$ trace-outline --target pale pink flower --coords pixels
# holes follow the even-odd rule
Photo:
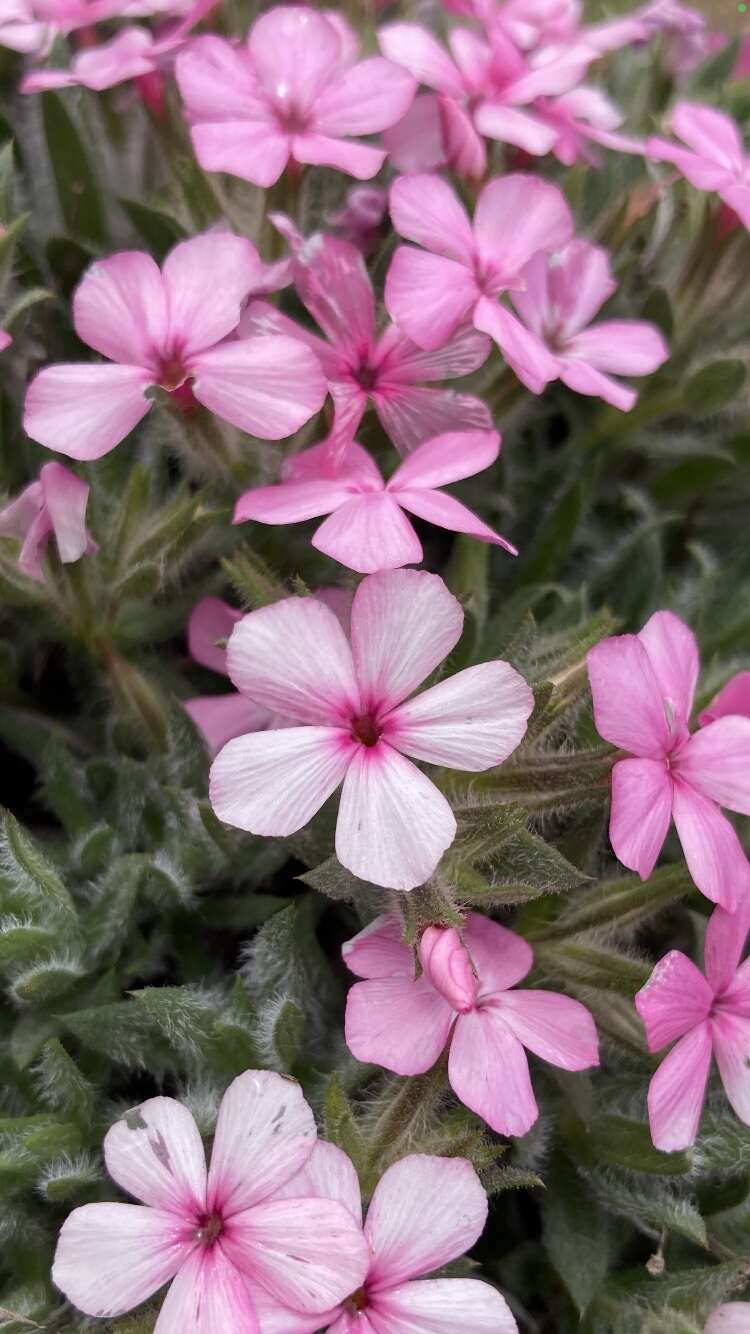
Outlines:
[[[515,556],[517,550],[459,501],[438,489],[484,470],[498,458],[501,437],[495,432],[448,433],[422,443],[400,466],[386,483],[368,453],[357,443],[350,445],[341,468],[332,476],[322,467],[318,477],[249,490],[240,497],[234,511],[234,523],[250,520],[271,524],[288,523],[329,515],[312,538],[312,546],[359,573],[369,573],[422,562],[422,545],[405,511],[441,526],[503,547]],[[325,446],[315,446],[310,453],[325,466]]]
[[[89,28],[99,22],[119,18],[131,18],[141,16],[179,14],[194,0],[0,0],[0,44],[21,53],[42,57],[48,53],[57,37],[66,35],[80,28]]]
[[[623,120],[622,114],[601,89],[593,86],[580,85],[556,98],[539,98],[534,107],[540,119],[555,132],[555,140],[551,151],[563,165],[573,165],[579,160],[598,166],[602,155],[597,150],[601,147],[634,155],[644,155],[646,147],[644,140],[618,132]]]
[[[705,1326],[704,1334],[747,1334],[750,1329],[750,1302],[730,1302],[720,1306],[712,1312]]]
[[[206,170],[228,172],[266,188],[277,181],[288,163],[326,165],[363,180],[374,177],[387,156],[382,149],[354,141],[353,137],[373,134],[396,122],[406,111],[415,94],[415,82],[405,70],[379,57],[359,61],[357,37],[341,17],[304,6],[289,5],[273,8],[256,19],[242,47],[215,36],[202,37],[178,58],[176,71],[198,160]]]
[[[383,226],[388,212],[388,191],[383,187],[361,185],[352,187],[347,191],[344,206],[327,215],[326,221],[329,227],[344,240],[354,245],[365,256],[369,255],[381,241],[383,234]]]
[[[739,715],[750,718],[750,671],[743,671],[732,677],[708,706],[699,714],[699,724],[704,727],[719,718],[731,715]]]
[[[448,1078],[456,1097],[501,1135],[524,1136],[538,1117],[525,1049],[563,1070],[581,1070],[598,1064],[598,1042],[593,1018],[581,1003],[557,992],[514,989],[532,968],[533,952],[524,939],[489,919],[470,912],[460,933],[453,928],[428,927],[418,947],[422,973],[416,979],[414,953],[402,943],[400,922],[393,916],[381,916],[341,948],[347,966],[364,981],[355,984],[348,993],[345,1023],[346,1044],[357,1060],[382,1066],[400,1075],[419,1075],[431,1069],[449,1043]]]
[[[750,158],[746,153],[738,126],[728,114],[711,107],[680,101],[671,113],[670,127],[674,134],[686,144],[686,148],[659,137],[652,137],[647,140],[646,153],[652,160],[673,163],[688,181],[699,190],[716,192],[721,200],[736,213],[746,227],[750,227]]]
[[[670,611],[656,612],[639,633],[606,638],[587,654],[596,726],[601,736],[633,757],[618,761],[613,768],[610,837],[617,858],[645,880],[650,876],[673,819],[690,872],[700,892],[732,911],[750,891],[750,866],[735,831],[719,807],[750,814],[750,718],[723,717],[691,735],[688,728],[699,670],[698,646],[690,628]]]
[[[441,347],[468,318],[476,328],[491,335],[534,393],[557,376],[557,363],[540,340],[497,300],[506,291],[523,289],[523,269],[538,251],[550,252],[564,246],[573,234],[573,221],[567,204],[559,188],[537,177],[516,173],[492,181],[480,191],[472,223],[451,187],[437,176],[416,174],[399,178],[392,187],[390,205],[393,223],[400,235],[425,247],[402,246],[396,250],[385,283],[385,304],[392,318],[418,346],[433,350]]]
[[[486,405],[471,395],[433,388],[433,382],[469,374],[484,363],[492,346],[487,338],[468,327],[458,331],[439,351],[427,354],[393,324],[378,335],[375,320],[375,299],[371,281],[359,249],[343,240],[318,233],[305,241],[283,216],[273,219],[292,243],[292,277],[302,302],[324,332],[325,339],[303,327],[266,302],[251,301],[239,324],[242,336],[277,333],[299,339],[314,352],[327,379],[336,410],[329,446],[333,463],[339,463],[355,435],[369,402],[401,455],[407,453],[423,441],[444,432],[492,428],[492,420]]]
[[[532,259],[523,272],[525,288],[510,295],[513,305],[525,324],[545,345],[557,362],[559,378],[570,388],[580,393],[601,398],[623,411],[630,410],[638,397],[635,391],[611,377],[611,373],[640,376],[656,370],[669,357],[669,351],[661,334],[655,326],[641,321],[614,319],[591,324],[591,320],[617,288],[606,251],[583,240],[574,240],[560,252],[550,257],[540,253]],[[515,371],[523,379],[523,367]],[[515,370],[512,357],[505,355]]]
[[[110,451],[141,421],[153,404],[145,392],[156,385],[172,393],[188,386],[196,400],[232,424],[261,438],[277,439],[290,435],[320,409],[327,389],[317,361],[298,341],[259,338],[225,341],[238,325],[243,300],[266,279],[266,270],[252,244],[242,237],[212,231],[178,244],[168,255],[161,270],[149,254],[127,251],[92,264],[73,296],[73,321],[79,338],[115,364],[90,363],[53,365],[40,371],[27,390],[24,423],[27,434],[49,448],[78,459],[97,459]]]
[[[363,1228],[370,1252],[370,1267],[362,1285],[319,1322],[333,1334],[458,1334],[518,1334],[518,1326],[500,1292],[478,1279],[424,1278],[470,1249],[481,1235],[488,1215],[487,1196],[473,1167],[466,1159],[416,1154],[404,1157],[387,1169],[375,1189]],[[274,1198],[279,1199],[301,1194],[339,1201],[360,1222],[362,1218],[361,1194],[356,1173],[348,1157],[333,1145],[319,1141],[304,1168]],[[311,1334],[319,1327],[309,1320],[304,1322],[277,1304],[266,1300],[259,1306],[262,1334]]]
[[[88,485],[63,466],[51,461],[41,468],[38,480],[27,486],[19,496],[0,510],[0,536],[10,536],[23,540],[17,567],[30,578],[43,582],[45,578],[42,559],[49,542],[53,537],[61,563],[76,563],[84,554],[96,552],[98,547],[86,528],[85,518],[90,489]]]
[[[702,1111],[713,1052],[727,1097],[739,1119],[750,1126],[750,958],[740,965],[750,921],[750,897],[746,894],[735,914],[716,907],[707,926],[705,944],[705,977],[686,955],[674,949],[658,962],[648,982],[638,993],[634,1002],[645,1027],[649,1051],[654,1052],[675,1041],[674,1047],[663,1060],[649,1085],[648,1104],[651,1135],[655,1146],[666,1151],[681,1150],[694,1143]]]
[[[172,1280],[155,1326],[155,1334],[260,1334],[249,1283],[303,1315],[326,1311],[359,1286],[367,1270],[368,1256],[360,1225],[339,1202],[305,1195],[276,1199],[274,1194],[304,1166],[315,1148],[317,1127],[297,1082],[270,1072],[247,1071],[232,1082],[221,1103],[208,1174],[199,1130],[186,1107],[171,1098],[155,1097],[129,1112],[108,1131],[103,1148],[108,1171],[120,1187],[143,1204],[93,1203],[74,1210],[61,1230],[52,1273],[53,1280],[75,1307],[92,1316],[111,1317],[132,1310]]]
[[[0,328],[0,352],[5,351],[13,342],[12,336],[4,330]]]
[[[495,661],[471,667],[408,699],[459,641],[463,623],[463,610],[438,576],[415,570],[397,570],[366,576],[355,593],[351,614],[351,645],[334,613],[314,598],[290,598],[250,613],[233,629],[228,646],[228,670],[234,685],[255,701],[295,722],[290,728],[236,738],[227,744],[212,765],[209,796],[219,819],[255,834],[284,837],[303,827],[343,782],[336,832],[336,853],[340,862],[356,876],[388,888],[407,890],[426,882],[455,836],[456,822],[448,800],[407,757],[475,773],[501,764],[522,740],[534,698],[524,679],[507,663]]]

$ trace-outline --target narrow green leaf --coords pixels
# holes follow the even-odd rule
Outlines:
[[[106,245],[107,238],[103,212],[94,175],[80,135],[63,99],[56,92],[46,91],[40,95],[43,123],[50,163],[55,178],[58,197],[67,228],[73,237],[81,237],[98,245]]]
[[[0,813],[0,876],[6,879],[15,896],[32,911],[39,912],[44,920],[57,921],[63,928],[75,927],[77,914],[71,897],[58,873],[36,843],[9,811],[3,809]]]
[[[169,250],[178,242],[186,238],[187,233],[176,218],[168,212],[153,205],[144,204],[138,200],[120,197],[119,201],[134,227],[142,238],[157,261],[161,262]]]
[[[590,1193],[570,1162],[559,1153],[546,1171],[545,1179],[546,1191],[541,1203],[543,1241],[552,1264],[565,1285],[581,1316],[587,1311],[604,1281],[612,1258],[609,1218]]]
[[[687,381],[682,394],[683,402],[686,409],[701,416],[706,416],[716,411],[736,397],[744,386],[747,372],[745,363],[737,359],[729,359],[714,362],[702,368]]]

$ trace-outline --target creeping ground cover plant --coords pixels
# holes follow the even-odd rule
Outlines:
[[[599,0],[0,0],[0,1334],[750,1334],[750,315],[750,27],[743,6]]]

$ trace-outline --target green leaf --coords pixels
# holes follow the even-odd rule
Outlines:
[[[50,164],[56,183],[58,197],[67,228],[73,237],[81,237],[103,247],[107,241],[104,217],[94,175],[80,135],[63,99],[55,92],[47,91],[40,94],[43,124]]]
[[[565,906],[556,921],[549,926],[542,924],[532,938],[538,941],[562,939],[602,926],[616,926],[621,929],[633,928],[694,890],[694,883],[685,864],[661,866],[645,882],[633,875],[603,882],[577,896],[570,906]]]
[[[169,250],[177,243],[186,238],[187,234],[176,218],[166,210],[121,196],[119,201],[134,227],[142,238],[157,261],[161,262]]]
[[[222,567],[243,605],[252,608],[258,608],[280,600],[288,596],[288,590],[259,555],[244,547],[230,559],[222,560]]]
[[[14,158],[15,150],[14,143],[11,138],[0,150],[0,224],[6,225],[12,216],[15,202],[15,162]]]
[[[25,1004],[44,1005],[57,1000],[71,990],[85,975],[85,970],[81,962],[74,957],[58,956],[51,955],[48,959],[29,965],[15,975],[10,990],[12,996],[19,1003]]]
[[[641,318],[657,326],[668,341],[672,339],[674,328],[674,318],[670,298],[666,289],[662,287],[653,287],[641,309]]]
[[[33,914],[39,914],[43,922],[57,923],[62,929],[70,930],[76,926],[77,914],[71,897],[57,872],[36,843],[9,811],[0,809],[0,877],[8,883],[14,896]]]
[[[205,1056],[210,1048],[219,1007],[218,998],[196,986],[164,986],[160,987],[147,987],[130,993],[134,1003],[146,1013],[156,1029],[174,1050],[190,1057]]]
[[[281,1005],[273,1027],[273,1045],[277,1053],[279,1066],[287,1071],[291,1070],[300,1056],[306,1022],[304,1010],[294,1001],[286,998]]]
[[[33,288],[22,291],[6,310],[3,319],[3,327],[10,332],[21,316],[34,306],[44,301],[54,299],[54,293],[42,288]]]
[[[539,527],[529,555],[521,558],[521,579],[524,584],[540,582],[553,577],[559,572],[569,553],[582,517],[587,493],[582,481],[577,480],[564,491],[551,511]]]
[[[602,1162],[634,1172],[667,1177],[683,1176],[692,1170],[692,1155],[689,1151],[666,1153],[654,1147],[648,1125],[619,1116],[603,1114],[596,1116],[586,1126],[569,1112],[564,1122],[567,1140],[584,1162]]]
[[[368,1162],[369,1154],[368,1147],[354,1113],[352,1106],[336,1075],[329,1080],[325,1095],[324,1113],[325,1137],[348,1155],[360,1175],[364,1173]]]
[[[96,1089],[79,1069],[58,1038],[54,1037],[44,1043],[39,1059],[33,1069],[32,1074],[39,1099],[44,1104],[54,1110],[78,1117],[85,1121],[90,1120],[97,1098]]]
[[[566,940],[559,943],[546,943],[537,945],[535,949],[536,964],[542,969],[572,985],[590,987],[606,992],[611,991],[618,992],[630,999],[647,982],[652,970],[652,964],[637,960],[610,947]]]
[[[318,866],[307,871],[296,878],[315,890],[334,900],[345,901],[352,901],[362,894],[363,889],[367,883],[356,877],[342,866],[336,857],[332,856]]]
[[[41,954],[47,955],[54,949],[57,938],[55,931],[18,918],[8,917],[0,920],[0,966],[3,970],[20,965],[27,965]]]
[[[566,1158],[558,1154],[545,1173],[546,1192],[541,1202],[543,1242],[552,1264],[565,1285],[581,1316],[587,1311],[604,1281],[612,1258],[611,1236],[608,1216],[588,1191],[585,1184]]]
[[[682,394],[683,402],[686,409],[702,417],[707,416],[724,406],[739,394],[745,383],[747,373],[745,363],[737,359],[729,359],[714,362],[702,368],[687,381]]]

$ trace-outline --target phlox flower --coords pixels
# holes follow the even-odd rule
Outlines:
[[[368,1253],[360,1225],[340,1202],[300,1193],[276,1200],[275,1193],[302,1168],[315,1149],[316,1129],[312,1113],[295,1081],[270,1072],[247,1071],[232,1082],[221,1103],[208,1173],[199,1131],[187,1108],[169,1097],[155,1097],[129,1112],[107,1132],[103,1148],[107,1169],[119,1186],[142,1204],[92,1203],[74,1210],[62,1227],[52,1271],[53,1280],[75,1307],[89,1315],[113,1317],[133,1309],[171,1281],[154,1330],[160,1334],[261,1334],[250,1285],[300,1314],[327,1311],[361,1283],[368,1267]]]
[[[179,14],[194,0],[0,0],[0,45],[21,53],[41,57],[48,53],[57,37],[100,22],[118,18],[131,18],[137,16]]]
[[[49,541],[54,538],[61,563],[74,563],[85,554],[96,552],[98,547],[86,528],[85,518],[90,489],[88,485],[63,466],[54,461],[42,466],[38,479],[27,486],[19,496],[0,510],[0,536],[19,537],[22,541],[17,567],[30,578],[43,582],[45,578],[42,559]]]
[[[430,1278],[425,1277],[465,1253],[481,1236],[488,1213],[487,1196],[473,1167],[464,1158],[415,1154],[402,1158],[386,1170],[375,1189],[363,1227],[370,1254],[370,1266],[362,1285],[315,1325],[311,1319],[303,1320],[263,1297],[258,1305],[263,1334],[311,1334],[322,1325],[331,1334],[459,1334],[518,1334],[518,1326],[500,1292],[478,1279]],[[348,1157],[333,1145],[319,1140],[305,1166],[274,1198],[281,1199],[298,1194],[336,1200],[359,1222],[363,1215],[358,1177]]]
[[[744,671],[733,676],[705,709],[699,714],[699,724],[704,727],[719,718],[731,715],[738,715],[750,718],[750,671]]]
[[[674,134],[686,144],[686,148],[657,136],[647,139],[646,153],[652,160],[672,163],[693,186],[700,190],[716,192],[721,200],[736,213],[746,227],[750,227],[750,158],[746,153],[738,126],[729,115],[714,108],[680,101],[670,115],[670,127]]]
[[[557,363],[538,337],[529,331],[497,298],[507,291],[523,290],[523,269],[538,251],[551,252],[565,245],[573,235],[573,217],[559,188],[537,177],[515,173],[491,181],[480,191],[472,223],[451,187],[437,176],[416,174],[401,177],[392,186],[390,206],[393,223],[400,235],[425,247],[403,246],[396,250],[385,281],[385,304],[392,319],[422,348],[440,349],[466,319],[493,338],[533,392],[539,392],[558,374]]]
[[[351,608],[351,644],[333,612],[314,598],[290,598],[250,613],[232,630],[227,651],[228,672],[235,687],[296,725],[230,740],[214,761],[210,777],[210,800],[219,819],[255,834],[284,837],[302,828],[343,782],[336,831],[336,853],[340,862],[357,876],[388,888],[407,890],[425,882],[456,835],[456,821],[447,799],[409,758],[478,773],[503,762],[522,740],[534,698],[525,680],[507,663],[494,661],[465,669],[413,698],[409,698],[459,641],[463,623],[462,608],[438,576],[413,569],[371,574],[359,584]]]
[[[378,335],[375,320],[375,299],[371,281],[359,250],[344,240],[318,233],[305,241],[282,215],[274,218],[292,245],[292,277],[300,298],[325,335],[322,339],[265,302],[251,301],[239,324],[242,336],[275,333],[300,339],[314,352],[324,372],[335,407],[330,446],[332,461],[339,462],[355,435],[369,402],[398,450],[404,455],[428,438],[453,430],[491,429],[492,421],[487,406],[474,396],[433,388],[433,382],[467,374],[484,364],[491,346],[488,339],[469,327],[456,332],[437,352],[426,353],[393,324]]]
[[[312,539],[312,545],[342,564],[363,574],[422,562],[422,546],[405,510],[449,530],[463,532],[517,554],[511,545],[458,500],[437,488],[478,473],[497,460],[501,439],[496,432],[448,433],[422,443],[397,469],[386,484],[367,452],[357,443],[350,445],[340,470],[327,475],[325,444],[305,452],[322,465],[316,478],[307,472],[304,480],[288,480],[277,485],[250,489],[239,498],[234,512],[234,523],[250,520],[274,524],[294,522],[329,514]]]
[[[591,319],[617,288],[606,251],[583,240],[575,240],[554,256],[539,254],[532,259],[523,272],[525,288],[510,295],[518,315],[557,359],[559,379],[576,392],[598,397],[626,412],[636,402],[636,391],[612,378],[610,373],[629,375],[645,375],[657,369],[668,358],[669,350],[656,326],[640,321],[615,319],[590,324]],[[523,367],[514,367],[512,357],[507,356],[511,365],[523,381]]]
[[[704,1334],[747,1334],[750,1329],[750,1302],[729,1302],[721,1305],[712,1312],[705,1326]]]
[[[448,1079],[456,1097],[502,1135],[524,1136],[538,1117],[525,1049],[562,1069],[581,1070],[598,1064],[598,1042],[593,1018],[581,1003],[559,993],[515,988],[533,966],[533,952],[525,940],[490,919],[471,913],[460,933],[453,928],[428,927],[419,944],[420,977],[416,978],[414,953],[402,943],[400,922],[393,916],[381,916],[341,948],[347,966],[361,979],[348,992],[345,1025],[346,1044],[356,1059],[380,1065],[400,1075],[422,1074],[433,1066],[449,1043]]]
[[[637,635],[628,634],[605,639],[587,654],[596,728],[601,736],[633,757],[617,761],[612,772],[612,799],[609,834],[616,857],[646,880],[654,867],[673,818],[690,873],[700,891],[732,912],[750,891],[750,866],[735,831],[719,807],[750,815],[750,717],[723,716],[691,735],[688,727],[699,670],[698,646],[690,628],[670,611],[657,611]]]
[[[215,756],[230,739],[271,726],[277,728],[286,725],[287,720],[265,708],[237,690],[223,694],[194,697],[183,702],[185,709],[203,736],[211,755]],[[226,647],[222,646],[243,614],[218,597],[206,596],[197,603],[190,614],[187,627],[187,640],[190,657],[198,664],[225,677],[228,675]],[[353,594],[345,588],[330,587],[317,590],[314,596],[333,611],[347,633]]]
[[[145,391],[157,385],[171,393],[189,387],[196,400],[233,425],[262,438],[277,439],[290,435],[320,409],[326,393],[325,382],[315,357],[297,341],[258,338],[226,341],[239,322],[242,303],[252,289],[264,288],[268,273],[249,240],[216,230],[180,243],[168,254],[161,270],[149,254],[125,251],[91,265],[73,296],[73,323],[80,339],[115,364],[87,363],[57,365],[40,370],[27,391],[23,424],[29,436],[49,448],[78,459],[97,459],[110,451],[136,426],[153,405]]]
[[[648,1104],[651,1133],[655,1146],[666,1151],[681,1150],[694,1143],[701,1115],[713,1053],[728,1100],[740,1120],[750,1126],[750,958],[740,964],[750,921],[750,898],[745,898],[735,914],[716,907],[709,920],[705,941],[705,975],[680,951],[672,950],[658,962],[650,978],[634,1000],[645,1027],[649,1050],[655,1052],[675,1041],[675,1045],[661,1063],[649,1085]]]
[[[409,107],[415,92],[414,80],[404,69],[378,57],[359,61],[356,35],[341,17],[305,6],[279,6],[261,14],[252,27],[242,47],[215,36],[202,37],[178,58],[176,72],[198,160],[206,170],[228,172],[266,188],[277,181],[288,163],[326,165],[363,180],[376,176],[386,158],[383,150],[351,138],[376,133],[397,121]]]
[[[621,112],[599,87],[582,84],[557,97],[538,99],[534,107],[540,119],[555,132],[555,140],[551,151],[558,160],[566,166],[582,161],[599,166],[601,156],[597,149],[605,148],[634,155],[644,155],[645,141],[619,132],[624,119]]]

